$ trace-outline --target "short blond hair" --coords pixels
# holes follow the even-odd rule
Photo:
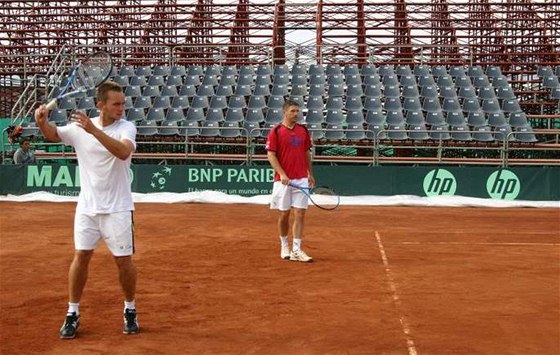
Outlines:
[[[123,91],[122,87],[117,83],[113,81],[108,80],[100,84],[97,89],[96,94],[96,98],[97,102],[106,102],[106,101],[108,97],[108,92],[113,91],[122,93]]]

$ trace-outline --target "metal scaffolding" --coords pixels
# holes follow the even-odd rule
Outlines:
[[[0,73],[2,86],[16,78],[25,80],[30,74],[43,73],[48,69],[54,56],[65,46],[81,55],[100,48],[112,52],[118,64],[248,64],[264,63],[275,64],[302,62],[313,63],[374,63],[413,64],[417,63],[455,65],[460,64],[499,65],[514,83],[529,82],[538,65],[560,65],[560,3],[556,0],[395,0],[382,2],[370,0],[347,2],[319,0],[315,2],[298,3],[281,0],[266,3],[259,0],[238,0],[227,3],[210,0],[183,1],[179,0],[142,1],[138,0],[83,0],[79,1],[2,1],[0,32]]]

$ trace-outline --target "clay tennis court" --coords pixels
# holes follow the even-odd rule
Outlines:
[[[341,207],[333,213],[311,208],[308,213],[305,250],[316,259],[311,265],[280,260],[275,213],[262,205],[177,204],[136,204],[136,259],[139,275],[137,300],[141,333],[135,337],[122,335],[122,297],[113,260],[104,244],[95,252],[81,306],[81,324],[76,340],[60,340],[57,335],[67,307],[67,272],[73,253],[72,234],[74,203],[0,203],[1,236],[0,241],[0,354],[420,354],[536,354],[560,354],[560,209],[377,207]]]

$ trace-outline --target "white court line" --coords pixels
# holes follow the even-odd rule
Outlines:
[[[409,324],[407,319],[402,312],[401,309],[402,308],[401,303],[397,290],[393,275],[389,265],[388,259],[383,246],[380,235],[377,230],[375,232],[375,236],[377,240],[378,247],[380,252],[385,269],[386,276],[392,293],[392,298],[399,315],[402,330],[405,335],[408,351],[408,355],[416,355],[418,354],[415,347],[414,342],[412,338]]]
[[[425,242],[419,241],[406,241],[402,242],[393,242],[390,244],[415,245],[482,245],[505,246],[560,246],[560,243],[533,243],[529,242],[525,243],[521,242],[516,243],[514,242],[509,243],[505,242],[445,242],[423,241]]]

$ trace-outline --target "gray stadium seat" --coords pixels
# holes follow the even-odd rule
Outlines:
[[[381,87],[380,85],[376,85],[372,84],[370,85],[366,85],[364,91],[364,95],[367,97],[374,97],[379,98],[383,96],[382,94]]]
[[[150,86],[149,84],[142,89],[142,96],[149,97],[153,98],[157,96],[160,96],[161,92],[160,91],[160,87],[156,85]]]
[[[151,121],[160,122],[165,120],[165,113],[164,109],[160,108],[155,108],[153,107],[148,110],[146,117],[146,121]]]
[[[239,96],[233,95],[235,96],[230,96],[228,103],[228,107],[231,108],[237,108],[242,109],[247,107],[247,104],[245,100],[245,96]]]
[[[370,139],[374,141],[379,141],[387,139],[387,133],[385,129],[384,124],[372,124],[374,125],[369,125],[366,131],[366,135],[368,139]]]
[[[284,104],[285,100],[283,95],[272,95],[268,97],[267,107],[269,108],[282,109]]]
[[[218,85],[215,95],[222,96],[232,96],[234,93],[233,87],[230,85]]]
[[[215,95],[210,98],[209,108],[218,109],[225,109],[228,105],[226,96],[221,96]]]
[[[515,135],[516,141],[523,143],[534,143],[538,142],[538,140],[535,135],[530,125],[526,125],[524,126],[520,126],[516,128],[515,129],[514,133]]]
[[[157,134],[161,136],[175,136],[179,135],[179,129],[178,122],[174,121],[164,121],[158,129],[158,133]]]
[[[432,125],[429,133],[430,139],[438,141],[447,141],[451,139],[451,136],[449,132],[449,126],[446,124],[442,124],[440,125]]]
[[[349,110],[363,110],[364,107],[362,101],[361,97],[347,96],[344,105],[344,109]]]
[[[477,98],[466,98],[468,99],[464,99],[462,106],[463,111],[468,113],[471,112],[479,112],[481,109],[479,102]]]
[[[406,123],[410,125],[424,125],[425,123],[425,119],[422,111],[420,110],[411,110],[407,112],[406,117]]]
[[[473,127],[473,129],[471,133],[473,140],[480,142],[491,142],[495,141],[491,128],[488,126],[475,126],[477,127]]]
[[[415,85],[407,85],[402,87],[402,97],[407,98],[416,98],[420,96],[420,94],[417,86]]]
[[[222,122],[225,120],[224,113],[222,109],[215,109],[213,108],[208,110],[206,113],[205,121],[210,122]]]
[[[200,135],[199,122],[197,121],[186,121],[179,129],[179,135],[185,137],[196,137]]]
[[[129,85],[134,86],[143,86],[147,85],[147,80],[145,76],[141,76],[135,75],[130,77],[129,78]]]
[[[253,95],[249,97],[248,108],[253,109],[262,109],[268,106],[266,104],[266,100],[265,96]]]
[[[164,85],[161,89],[160,95],[162,96],[166,96],[173,97],[178,96],[179,92],[178,94],[177,86],[173,85]]]
[[[528,125],[529,125],[526,114],[523,112],[514,112],[510,114],[509,119],[509,124],[513,127],[524,127]]]
[[[495,139],[499,141],[504,141],[506,140],[510,142],[516,141],[515,137],[512,133],[512,129],[510,125],[506,124],[503,125],[495,127],[494,136]]]
[[[228,122],[241,122],[245,119],[244,115],[243,110],[242,108],[237,108],[230,107],[227,111],[225,117],[225,121]]]
[[[366,85],[375,85],[380,86],[381,84],[381,80],[379,76],[377,75],[365,75],[363,78],[363,84]]]
[[[466,124],[461,126],[451,126],[451,133],[450,133],[452,141],[464,141],[462,142],[472,141],[473,139],[469,130],[469,128]]]
[[[154,98],[153,107],[167,109],[171,107],[171,103],[170,98],[169,96],[159,96]]]
[[[265,123],[268,123],[277,124],[281,122],[283,118],[283,113],[281,109],[271,109],[269,108],[266,113],[265,118]]]
[[[408,132],[409,137],[411,140],[420,141],[424,141],[430,139],[429,133],[425,124],[421,123],[416,123],[418,124],[410,124],[409,129],[409,134]]]
[[[254,91],[253,93],[250,85],[248,85],[238,84],[235,89],[234,92],[235,95],[246,96],[248,96],[252,94],[255,95],[261,95],[263,96],[270,95],[270,89],[268,85],[263,85],[255,86]]]
[[[259,137],[260,137],[261,131],[259,123],[257,122],[244,121],[242,125],[243,130],[242,131],[242,135],[246,137],[246,136],[254,138]]]
[[[316,109],[320,110],[324,109],[324,100],[322,96],[309,96],[308,98],[307,105],[306,105],[308,109]]]
[[[187,108],[191,105],[190,104],[188,96],[177,96],[173,98],[171,106],[175,108]]]
[[[371,110],[366,112],[366,115],[365,120],[368,124],[373,125],[379,125],[384,124],[386,120],[385,116],[381,110]]]
[[[329,96],[325,105],[326,110],[342,109],[344,106],[343,98],[339,96]]]
[[[395,140],[400,141],[409,139],[408,133],[406,131],[404,125],[400,124],[389,124],[387,134],[387,138],[391,140]]]
[[[345,122],[346,117],[342,110],[338,109],[329,109],[326,114],[325,121],[328,124],[334,124],[339,125]]]
[[[258,122],[256,123],[264,122],[265,120],[264,114],[262,109],[256,109],[249,108],[246,113],[245,117],[245,121],[252,122]]]
[[[189,107],[187,111],[186,120],[187,121],[204,121],[205,117],[203,108],[199,108]]]
[[[182,65],[172,65],[170,69],[170,75],[173,76],[185,76],[187,75],[186,68]]]
[[[364,93],[363,88],[361,84],[349,84],[347,87],[346,92],[346,96],[349,97],[360,97],[364,95]]]
[[[402,106],[401,102],[399,98],[391,97],[387,97],[385,100],[384,105],[383,105],[385,110],[387,111],[402,110]]]
[[[405,118],[404,118],[402,110],[390,110],[392,111],[387,111],[386,120],[387,123],[391,125],[404,125],[405,123]]]
[[[378,74],[378,71],[375,65],[371,64],[365,64],[360,67],[360,72],[362,76],[370,75],[374,75]]]
[[[193,96],[191,103],[191,107],[196,108],[202,108],[204,109],[209,107],[209,103],[208,96],[195,96],[194,98]]]
[[[513,98],[514,99],[506,99],[502,101],[502,111],[506,113],[521,112],[522,110],[520,106],[519,102],[517,99]]]
[[[199,96],[211,96],[215,95],[215,90],[213,85],[200,85],[198,89],[196,94]]]
[[[436,98],[426,97],[422,102],[422,109],[427,112],[435,112],[442,111],[441,105],[439,100],[436,96]]]
[[[487,117],[488,125],[492,126],[493,127],[499,126],[503,126],[507,124],[507,121],[505,116],[503,112],[499,111],[500,112],[493,112],[487,113]]]
[[[355,124],[363,125],[365,122],[364,113],[362,109],[359,109],[355,110],[348,110],[346,113],[346,121],[348,124],[352,124],[357,125]]]
[[[472,112],[469,112],[467,116],[467,124],[470,126],[476,127],[481,126],[485,126],[487,125],[487,121],[485,115],[482,111],[476,111]]]
[[[325,132],[325,139],[330,140],[343,140],[347,137],[345,137],[345,132],[343,126],[340,124],[335,123],[331,123],[326,125]]]
[[[204,121],[200,127],[200,131],[199,135],[202,137],[219,137],[220,135],[220,127],[219,122],[212,122]]]
[[[462,111],[451,111],[446,113],[446,122],[450,127],[462,126],[466,125],[466,121]]]
[[[430,125],[437,125],[435,126],[441,125],[445,123],[445,118],[442,111],[434,111],[432,112],[426,112],[425,117],[426,122]]]
[[[185,120],[185,113],[183,109],[179,108],[169,108],[166,113],[165,117],[165,121],[172,122],[180,122]]]
[[[309,109],[306,114],[305,117],[305,122],[308,124],[320,124],[325,122],[325,118],[323,113],[322,110],[313,109]]]
[[[348,124],[345,131],[345,137],[347,140],[354,141],[358,141],[363,140],[367,138],[366,133],[364,129],[363,124]]]
[[[193,85],[198,87],[201,83],[200,76],[198,75],[187,75],[186,77],[185,75],[184,84],[187,85]]]
[[[444,76],[448,76],[447,68],[443,65],[436,65],[431,67],[431,74],[435,77],[440,78]]]
[[[138,76],[143,76],[147,77],[151,75],[152,75],[152,70],[150,66],[148,65],[139,65],[141,66],[137,66],[134,71],[134,74]]]
[[[242,135],[240,124],[239,122],[230,122],[226,121],[220,129],[220,136],[224,138],[234,138],[241,137]]]
[[[138,123],[137,128],[137,132],[138,136],[144,137],[148,137],[157,135],[158,133],[158,126],[156,121],[145,120]]]
[[[139,122],[144,121],[146,117],[144,109],[140,108],[130,108],[125,110],[125,117],[127,121],[135,122]]]
[[[165,84],[165,79],[163,75],[153,75],[149,77],[148,78],[147,85],[153,86],[158,85],[156,86],[161,86]]]

